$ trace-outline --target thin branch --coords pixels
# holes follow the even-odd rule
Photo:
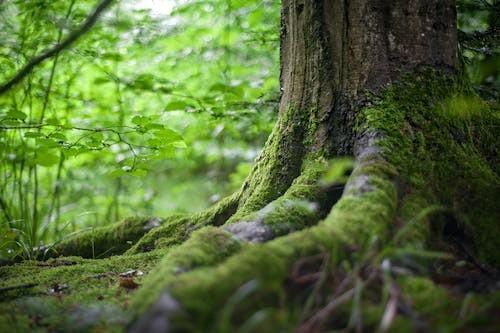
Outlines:
[[[113,126],[98,128],[72,127],[74,126],[53,124],[41,123],[43,124],[35,123],[30,124],[17,125],[9,126],[11,125],[5,126],[0,126],[0,130],[9,130],[32,129],[36,129],[46,127],[54,127],[63,129],[68,130],[78,130],[83,131],[102,132],[111,131],[109,132],[117,131],[113,128],[125,128],[135,130],[135,128],[130,126],[122,125],[124,126]],[[134,131],[130,131],[129,134]]]
[[[50,49],[30,60],[17,74],[5,83],[0,85],[0,95],[6,92],[18,83],[34,69],[34,67],[38,65],[45,60],[55,55],[56,55],[64,49],[68,47],[94,26],[102,12],[114,1],[112,0],[102,0],[91,14],[78,29],[70,33],[67,38]]]

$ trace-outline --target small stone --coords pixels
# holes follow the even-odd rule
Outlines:
[[[136,269],[133,269],[119,274],[120,277],[124,278],[128,278],[137,276],[141,276],[145,274],[141,271]]]
[[[156,217],[150,219],[145,223],[144,228],[144,230],[148,231],[152,229],[160,226],[162,221],[160,218]]]

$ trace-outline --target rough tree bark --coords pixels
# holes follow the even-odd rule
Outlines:
[[[489,268],[475,259],[495,265],[500,261],[491,253],[499,243],[492,231],[498,214],[494,209],[499,180],[492,153],[498,149],[487,145],[492,139],[485,129],[480,139],[472,135],[470,123],[447,118],[446,112],[454,110],[453,96],[474,96],[460,80],[457,57],[456,9],[454,0],[383,1],[379,0],[283,0],[281,18],[281,96],[278,121],[253,169],[240,190],[206,211],[192,216],[173,216],[166,219],[133,219],[87,234],[83,233],[54,246],[47,255],[79,255],[87,258],[116,255],[107,259],[85,261],[81,267],[123,267],[123,263],[147,260],[149,273],[132,297],[125,326],[128,332],[231,332],[236,330],[262,332],[290,331],[315,332],[329,327],[373,330],[397,330],[421,331],[436,323],[423,321],[403,299],[401,289],[432,295],[445,292],[426,277],[389,283],[389,299],[360,299],[360,289],[376,280],[378,290],[394,273],[387,262],[380,268],[380,261],[388,255],[387,243],[414,254],[427,248],[429,237],[440,238],[430,228],[430,222],[449,230],[473,264],[488,272]],[[355,167],[344,186],[342,173],[325,185],[319,182],[331,158],[354,155]],[[362,317],[355,311],[346,314],[346,304],[361,302],[372,311],[372,316]],[[322,284],[331,272],[331,291],[325,291]],[[108,323],[103,326],[123,329],[124,323]],[[38,281],[48,283],[55,275],[48,274]],[[308,299],[296,288],[307,288]],[[262,309],[273,309],[266,318]],[[474,223],[467,223],[467,216],[474,216]],[[491,110],[482,102],[478,102],[482,109]],[[494,117],[481,122],[497,122]]]

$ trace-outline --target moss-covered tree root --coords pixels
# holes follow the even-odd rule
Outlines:
[[[447,289],[435,284],[426,274],[429,261],[450,260],[450,256],[430,251],[438,245],[429,243],[448,228],[449,223],[463,232],[460,246],[467,247],[482,261],[497,267],[498,259],[490,247],[498,245],[499,238],[490,230],[499,216],[491,197],[498,193],[499,179],[485,157],[490,153],[481,150],[471,136],[459,138],[476,126],[476,133],[492,130],[480,125],[485,122],[499,123],[490,106],[479,100],[467,89],[450,79],[426,73],[417,75],[405,83],[388,89],[382,98],[373,96],[373,105],[365,108],[358,118],[357,163],[341,198],[321,224],[259,245],[247,245],[220,265],[198,269],[174,278],[160,278],[153,272],[145,286],[163,286],[154,292],[158,297],[130,328],[131,332],[147,331],[153,326],[160,331],[194,331],[232,332],[238,329],[263,332],[289,331],[301,325],[302,316],[298,316],[294,295],[286,288],[295,267],[301,258],[327,254],[332,272],[339,272],[343,266],[349,266],[352,291],[346,302],[353,309],[336,310],[346,316],[344,325],[361,325],[369,329],[417,331],[428,325],[455,330],[472,324],[491,329],[496,323],[483,320],[491,310],[499,308],[498,293],[489,296],[451,295]],[[286,210],[287,193],[271,203],[277,208],[266,215],[261,211],[230,219],[225,229],[234,233],[238,239],[253,241],[252,229],[259,242],[272,239],[252,224],[257,222],[272,226],[295,221],[307,222],[310,215],[302,215],[291,206]],[[363,278],[360,267],[375,271],[380,281],[375,289],[389,289],[387,299],[356,297],[357,287],[361,290],[372,281],[370,277]],[[464,119],[462,113],[451,106],[457,98],[469,101],[465,108],[481,108],[481,113],[470,114]],[[464,314],[464,307],[454,304],[453,297],[464,303],[470,296],[478,310]],[[421,303],[419,293],[443,295],[434,305]],[[149,287],[139,291],[135,300],[138,309],[144,309]],[[404,267],[408,265],[406,276],[400,276],[391,269],[391,260]],[[325,323],[313,315],[303,328],[319,327]],[[354,317],[357,307],[366,308],[366,318]],[[250,223],[245,233],[233,225]],[[431,312],[430,305],[443,311],[439,316]],[[399,304],[400,310],[389,310],[390,303]],[[460,190],[467,190],[468,199],[463,201]],[[452,319],[460,310],[462,317],[457,322]],[[481,202],[481,212],[470,204]],[[478,217],[474,225],[470,225],[470,216]]]

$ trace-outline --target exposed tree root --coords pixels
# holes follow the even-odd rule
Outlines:
[[[108,256],[120,254],[124,252],[150,230],[157,228],[164,222],[162,219],[154,217],[131,217],[117,223],[107,226],[84,231],[69,237],[47,249],[42,249],[44,252],[39,254],[43,257],[50,256],[80,256],[84,258],[100,258]]]
[[[217,226],[223,224],[236,210],[241,193],[237,192],[232,195],[223,199],[215,205],[200,213],[189,216],[182,217],[172,217],[160,227],[146,234],[133,246],[126,252],[129,254],[149,251],[158,248],[167,248],[181,243],[188,238],[191,232],[204,226],[208,226],[212,225]]]
[[[359,155],[363,157],[350,178],[343,196],[333,209],[325,221],[320,225],[276,239],[260,246],[251,246],[227,260],[224,264],[205,270],[196,270],[178,277],[160,292],[181,304],[175,308],[169,307],[167,311],[158,311],[164,301],[163,298],[154,303],[138,323],[130,331],[135,332],[151,331],[153,324],[163,328],[172,327],[171,321],[183,311],[196,318],[196,326],[183,328],[195,331],[207,330],[227,301],[227,297],[237,292],[238,288],[253,279],[259,287],[258,294],[265,298],[272,294],[275,298],[283,282],[288,277],[291,265],[302,257],[320,253],[329,253],[340,262],[352,251],[363,252],[370,246],[375,238],[383,242],[386,238],[388,226],[392,221],[396,211],[397,196],[394,181],[396,174],[395,169],[376,154],[367,155],[367,151],[378,151],[371,141],[369,146],[361,148]],[[146,282],[144,287],[136,297],[142,301],[153,286],[161,285],[158,280],[165,279],[165,274],[161,271],[161,279],[152,273]],[[191,320],[184,318],[178,321],[181,326],[194,324]],[[279,221],[289,221],[285,218]]]
[[[200,213],[189,216],[173,215],[163,219],[155,217],[132,217],[111,225],[88,230],[69,237],[51,247],[40,250],[40,258],[55,256],[80,256],[86,258],[100,258],[123,253],[132,254],[150,251],[154,249],[165,248],[181,243],[188,238],[191,232],[207,225],[219,225],[225,222],[235,211],[239,195],[239,191],[231,196],[221,200],[218,204]]]

